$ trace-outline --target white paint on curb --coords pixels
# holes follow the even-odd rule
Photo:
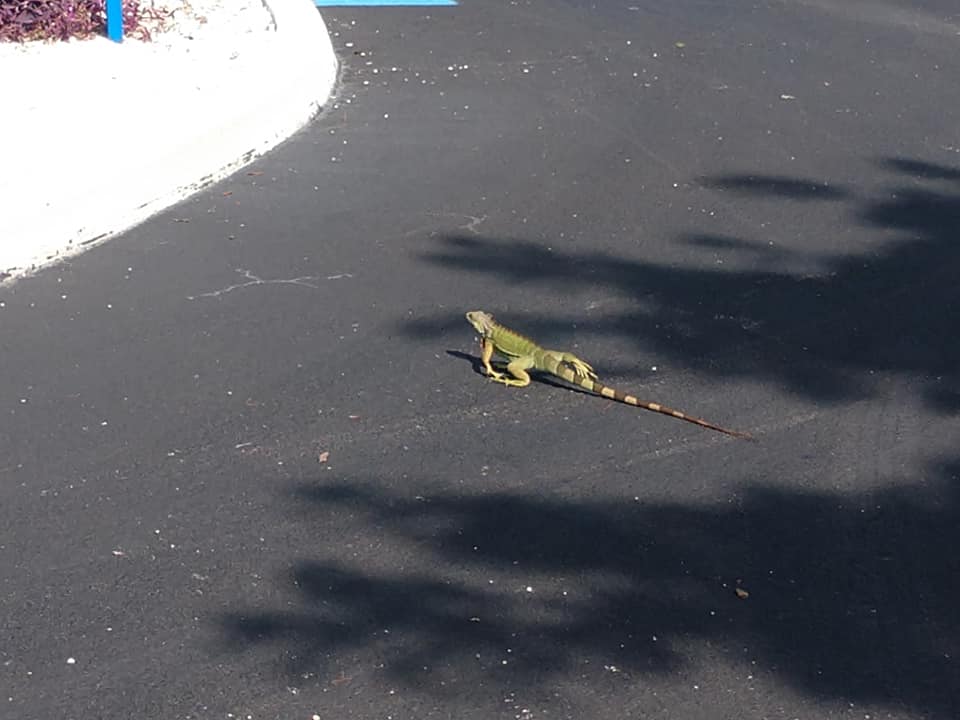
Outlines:
[[[311,0],[261,0],[268,12],[258,11],[261,24],[243,33],[224,33],[177,52],[129,39],[121,48],[104,39],[46,47],[34,55],[60,53],[44,64],[48,75],[23,72],[34,85],[26,88],[27,102],[4,110],[3,123],[10,123],[20,139],[0,178],[0,275],[18,278],[103,242],[246,165],[306,125],[329,98],[337,78],[337,61],[323,20]],[[15,63],[5,58],[5,72],[16,73]]]

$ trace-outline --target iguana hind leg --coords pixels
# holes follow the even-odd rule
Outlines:
[[[529,375],[526,371],[535,365],[534,357],[526,356],[513,359],[507,366],[507,372],[513,377],[507,377],[498,373],[498,376],[492,376],[493,381],[512,387],[524,387],[530,384],[531,380]]]
[[[590,365],[573,354],[567,352],[557,353],[559,360],[571,366],[577,377],[581,379],[597,379],[597,375]]]

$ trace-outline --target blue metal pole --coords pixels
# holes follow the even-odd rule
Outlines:
[[[123,29],[122,0],[106,0],[106,11],[107,33],[108,38],[116,42],[121,42],[123,38]]]

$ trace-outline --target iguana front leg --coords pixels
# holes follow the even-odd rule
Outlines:
[[[481,347],[481,360],[484,368],[487,374],[491,379],[498,380],[504,377],[502,373],[500,373],[493,368],[490,362],[495,349],[494,343],[490,339],[481,337],[480,339]]]

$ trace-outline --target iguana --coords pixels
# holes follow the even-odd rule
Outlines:
[[[664,414],[733,436],[752,440],[749,434],[725,428],[656,403],[639,401],[636,397],[621,392],[597,382],[597,375],[589,364],[568,352],[545,349],[530,339],[498,323],[491,314],[483,311],[471,311],[466,313],[466,318],[479,334],[482,348],[481,360],[486,373],[493,381],[514,387],[526,387],[531,380],[528,370],[544,371],[580,387],[609,399]],[[509,377],[493,368],[490,361],[495,351],[510,359],[506,369]]]

